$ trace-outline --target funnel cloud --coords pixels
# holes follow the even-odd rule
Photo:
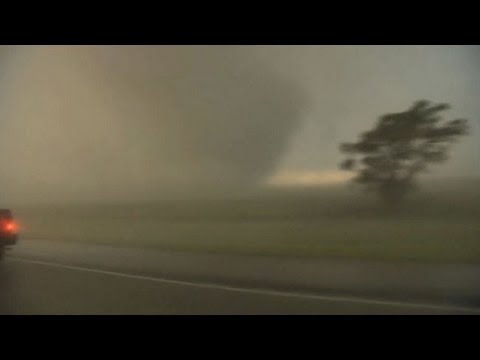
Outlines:
[[[301,124],[301,113],[306,101],[304,93],[297,85],[269,69],[256,57],[254,51],[238,47],[177,46],[76,46],[62,47],[36,46],[3,49],[3,93],[0,101],[4,129],[0,138],[3,174],[1,179],[2,195],[12,201],[22,199],[41,201],[87,199],[148,199],[179,193],[196,193],[241,190],[254,186],[271,173],[288,146],[291,136]]]
[[[476,46],[19,46],[0,48],[0,163],[2,170],[0,181],[0,195],[5,202],[152,200],[183,195],[187,197],[217,194],[242,194],[261,185],[284,184],[299,186],[346,182],[346,176],[337,166],[342,157],[337,144],[353,139],[372,126],[381,114],[403,111],[418,99],[449,103],[452,108],[445,117],[470,119],[471,134],[455,147],[448,162],[432,169],[427,177],[478,176],[480,172],[479,105],[477,97],[480,90],[480,47]]]

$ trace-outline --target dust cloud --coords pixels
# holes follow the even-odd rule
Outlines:
[[[291,136],[300,125],[306,102],[305,94],[298,85],[283,78],[260,61],[251,49],[238,47],[172,46],[33,46],[2,49],[2,90],[0,104],[3,127],[0,144],[3,175],[0,179],[3,199],[10,201],[50,201],[150,199],[160,198],[174,194],[194,194],[242,191],[256,185],[269,174],[288,147]]]

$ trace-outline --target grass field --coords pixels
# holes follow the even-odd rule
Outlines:
[[[65,241],[76,241],[175,250],[217,252],[263,255],[325,257],[343,257],[363,259],[480,263],[480,192],[477,182],[468,185],[439,187],[429,192],[423,192],[408,201],[401,213],[387,214],[369,198],[340,189],[282,192],[273,192],[243,199],[197,200],[174,200],[148,204],[25,206],[16,208],[15,212],[21,224],[22,236],[26,238]]]

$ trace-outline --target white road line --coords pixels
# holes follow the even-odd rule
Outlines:
[[[124,273],[69,265],[58,263],[25,259],[20,257],[8,256],[9,260],[14,261],[66,269],[100,274],[153,282],[164,283],[202,288],[221,290],[253,294],[311,299],[336,302],[353,303],[359,303],[373,305],[384,305],[396,307],[402,307],[421,308],[434,310],[455,311],[461,311],[480,314],[480,308],[476,308],[419,303],[380,300],[374,299],[354,297],[336,296],[309,294],[305,294],[293,292],[253,288],[246,288],[210,283],[200,283],[180,280],[176,280]]]

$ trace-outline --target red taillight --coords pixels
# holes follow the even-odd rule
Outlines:
[[[4,223],[4,230],[12,233],[17,231],[18,230],[18,226],[17,225],[14,221],[9,221]]]

